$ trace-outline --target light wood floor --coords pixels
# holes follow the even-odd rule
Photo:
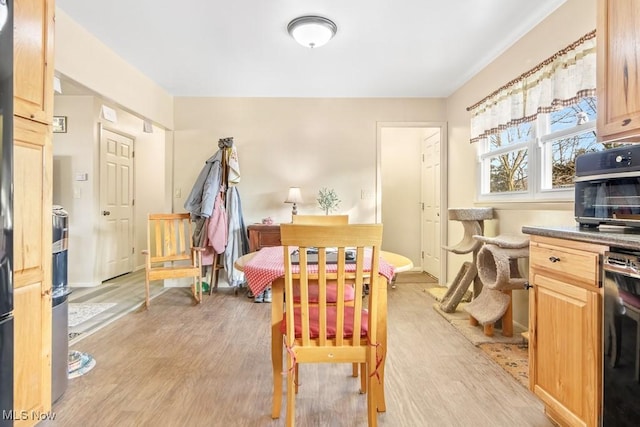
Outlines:
[[[104,282],[97,287],[74,287],[69,297],[69,304],[98,303],[113,303],[113,306],[81,323],[69,327],[69,344],[71,348],[80,341],[105,326],[142,306],[145,297],[144,274],[144,269],[135,272],[123,275]],[[167,290],[163,285],[163,281],[152,281],[150,285],[150,298],[154,298]]]
[[[81,341],[79,350],[90,353],[97,361],[96,367],[85,375],[71,380],[65,394],[53,407],[57,420],[41,422],[40,426],[284,426],[284,408],[279,420],[271,420],[271,378],[269,325],[270,305],[254,303],[244,295],[222,290],[211,296],[206,295],[202,304],[194,306],[188,289],[174,288],[155,298],[149,311],[138,310],[124,316]],[[538,399],[467,340],[432,308],[434,300],[425,290],[425,283],[410,283],[400,280],[395,288],[389,288],[389,350],[386,373],[387,412],[378,415],[380,426],[471,426],[476,427],[551,426]],[[350,365],[306,365],[301,368],[301,378],[296,411],[297,426],[366,426],[366,397],[358,393],[358,380],[350,377]]]

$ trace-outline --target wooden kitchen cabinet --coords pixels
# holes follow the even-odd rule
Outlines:
[[[530,389],[544,402],[546,414],[561,426],[597,426],[601,407],[602,373],[602,302],[600,264],[602,256],[607,247],[588,243],[531,235],[530,248],[530,267],[529,328]]]
[[[281,246],[280,235],[280,226],[277,224],[268,225],[264,224],[252,224],[247,227],[247,229],[249,240],[249,248],[251,252],[257,251],[263,247],[272,246]]]
[[[51,290],[52,260],[52,158],[53,56],[54,0],[21,0],[14,2],[14,101],[13,187],[14,207],[13,213],[14,241],[14,409],[19,416],[14,422],[14,426],[34,426],[39,420],[39,416],[51,410],[52,398],[51,384],[52,308]]]
[[[598,0],[597,21],[597,95],[598,102],[597,133],[598,141],[626,140],[631,139],[638,140],[640,136],[640,82],[638,78],[640,71],[640,33],[638,27],[640,20],[640,3],[636,0]]]

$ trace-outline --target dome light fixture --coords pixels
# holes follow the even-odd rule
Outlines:
[[[303,46],[311,48],[319,47],[327,43],[337,33],[337,27],[334,22],[326,18],[319,16],[302,16],[292,20],[287,27],[288,32],[297,42]]]

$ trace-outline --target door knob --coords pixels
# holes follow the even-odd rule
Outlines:
[[[110,215],[111,212],[109,211],[103,210],[102,213],[103,216],[107,216]]]

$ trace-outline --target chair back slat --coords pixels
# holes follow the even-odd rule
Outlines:
[[[150,251],[150,261],[154,263],[184,260],[190,259],[192,246],[191,241],[191,222],[189,213],[180,213],[178,214],[150,214],[148,218],[148,247]]]

